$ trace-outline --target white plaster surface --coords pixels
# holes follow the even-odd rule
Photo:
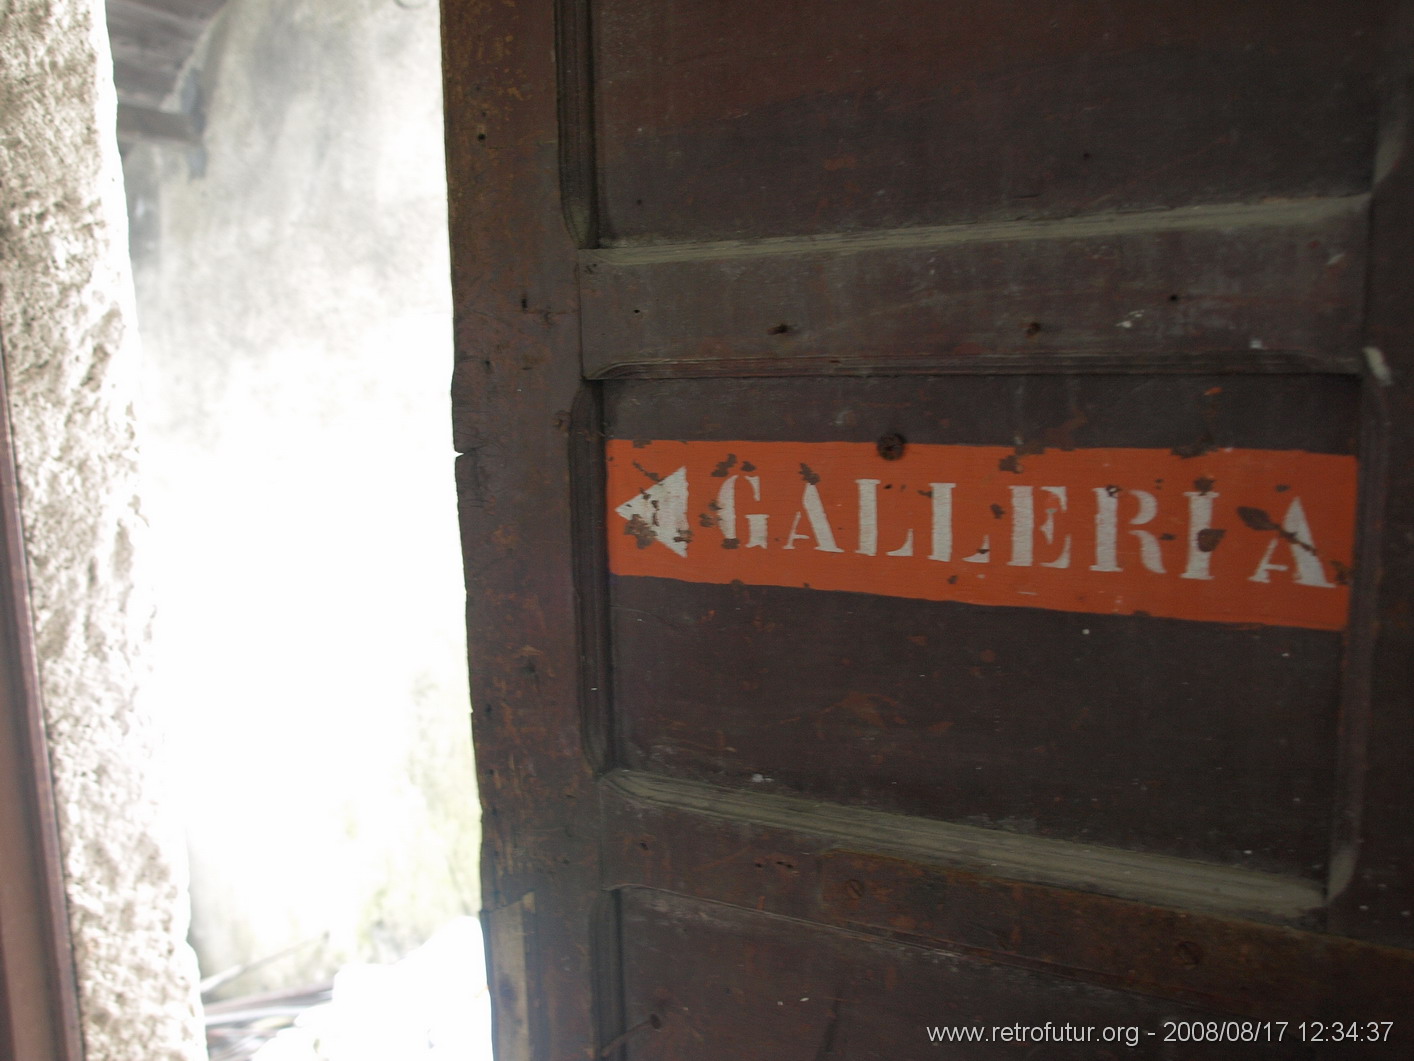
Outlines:
[[[101,0],[0,0],[0,332],[9,382],[40,672],[52,762],[87,1058],[91,1061],[203,1058],[194,993],[195,963],[185,941],[187,911],[182,847],[163,780],[160,730],[138,696],[151,608],[138,567],[145,524],[136,500],[137,468],[132,402],[137,380],[125,219],[114,126],[115,100]]]
[[[412,950],[451,917],[477,911],[478,814],[470,746],[462,603],[447,394],[452,365],[437,6],[406,0],[229,0],[196,58],[206,119],[203,155],[147,146],[127,156],[139,311],[146,353],[144,458],[155,547],[157,691],[170,710],[187,767],[183,800],[190,824],[195,942],[207,975],[312,940],[296,953],[231,983],[227,995],[316,981],[348,961],[389,962]]]

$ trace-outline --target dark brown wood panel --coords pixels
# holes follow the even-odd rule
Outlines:
[[[1309,1020],[1392,1020],[1403,1011],[1403,987],[1412,971],[1409,953],[1302,930],[1104,896],[1072,888],[997,879],[989,868],[931,865],[919,852],[868,853],[841,847],[820,814],[817,833],[779,826],[744,829],[744,821],[716,812],[707,793],[697,792],[692,810],[666,805],[650,796],[651,787],[629,783],[612,795],[606,807],[616,840],[606,848],[606,874],[622,888],[651,890],[864,933],[880,939],[943,947],[950,951],[1258,1020],[1282,1020],[1297,1012]],[[1405,1029],[1394,1038],[1398,1044],[1409,1040]]]
[[[1132,1056],[1138,1046],[1150,1058],[1231,1057],[1231,1043],[1164,1043],[1164,1020],[1191,1021],[1214,1017],[1214,1012],[992,962],[981,958],[900,945],[723,906],[631,889],[622,896],[626,1020],[625,1057],[687,1061],[722,1058],[817,1057],[928,1059],[949,1055],[973,1058],[1014,1058],[1039,1044],[996,1039],[990,1029],[1012,1026],[1070,1028],[1072,1036],[1090,1041],[1051,1041],[1039,1046],[1047,1058],[1105,1059]],[[960,1048],[930,1041],[929,1027],[983,1028],[983,1039]],[[1253,1056],[1301,1057],[1287,1044],[1258,1047]],[[1103,1042],[1106,1035],[1119,1035],[1119,1042]]]
[[[601,236],[607,244],[673,242],[876,229],[1356,193],[1367,188],[1375,133],[1376,58],[1389,3],[1358,0],[1337,5],[1315,0],[1231,4],[1222,0],[932,3],[927,0],[779,0],[775,3],[596,0],[592,5]]]
[[[1338,376],[1197,375],[1140,377],[1129,375],[981,375],[931,378],[880,374],[847,378],[619,381],[603,386],[607,436],[632,439],[667,438],[689,440],[747,439],[807,442],[872,441],[894,433],[913,443],[1013,446],[1019,458],[1048,449],[1079,449],[1112,445],[1145,448],[1178,447],[1188,452],[1237,447],[1343,454],[1356,452],[1362,387],[1358,378]]]
[[[1348,1013],[1389,1019],[1405,1008],[1404,984],[1414,972],[1414,960],[1408,952],[1358,943],[1340,937],[1273,926],[1255,927],[1240,921],[1036,885],[1001,882],[979,873],[934,867],[855,852],[831,852],[822,857],[820,891],[827,918],[847,925],[868,926],[914,940],[941,942],[1015,960],[1059,965],[1102,983],[1120,984],[1139,992],[1208,1004],[1256,1018],[1281,1020],[1285,1014],[1300,1013],[1312,1020],[1349,1020]]]
[[[947,867],[990,880],[1022,882],[1211,915],[1293,926],[1320,927],[1324,889],[1312,882],[1255,871],[942,822],[799,797],[724,787],[630,770],[614,770],[604,777],[604,808],[615,841],[605,846],[605,881],[617,885],[640,884],[732,903],[749,894],[755,907],[795,917],[821,918],[823,856],[849,850],[932,870]]]
[[[486,824],[485,889],[500,1046],[504,1057],[833,1058],[943,1056],[947,1048],[913,1036],[930,1024],[1090,1021],[1114,1026],[1191,1013],[1289,1022],[1399,1020],[1414,947],[1410,680],[1408,416],[1409,38],[1392,1],[978,3],[694,0],[446,0],[444,6],[457,354],[453,392],[478,750]],[[726,440],[837,448],[888,461],[911,447],[998,446],[997,469],[1130,447],[1178,463],[1227,451],[1299,454],[1342,477],[1336,510],[1349,517],[1358,462],[1361,528],[1352,566],[1332,567],[1337,607],[1309,625],[1165,616],[1134,605],[1101,614],[789,584],[698,581],[612,565],[689,539],[621,533],[667,499],[673,465],[629,481],[616,471],[678,445],[712,469],[702,447]],[[1272,1046],[1222,1043],[1209,1056],[1331,1056],[1291,1035]],[[1280,540],[1299,568],[1297,533],[1254,510],[1244,526]],[[1193,1057],[1209,1047],[1146,1041],[1122,1055]],[[1341,1056],[1395,1057],[1405,1042],[1342,1044]],[[1105,487],[1073,488],[1099,512]]]
[[[668,578],[614,578],[610,592],[615,724],[620,762],[631,768],[769,792],[791,793],[1024,833],[1200,859],[1320,881],[1328,870],[1343,638],[1338,632],[1006,608],[768,586],[686,584]],[[1342,377],[1099,377],[875,378],[861,380],[623,383],[609,388],[605,427],[610,437],[869,441],[892,435],[919,444],[1014,444],[1017,458],[1046,449],[1103,446],[1281,449],[1349,453],[1354,449],[1358,384]]]
[[[451,396],[467,600],[470,673],[483,829],[483,916],[494,957],[490,986],[496,1005],[495,1043],[502,1059],[582,1057],[598,1034],[596,1004],[603,949],[594,947],[594,911],[598,903],[598,825],[593,796],[593,766],[584,753],[570,465],[573,412],[580,389],[573,244],[564,226],[558,192],[555,10],[549,2],[517,6],[472,1],[443,5],[449,225],[454,258],[453,296],[456,355]]]
[[[1364,271],[1365,197],[1270,206],[1203,208],[1038,224],[972,225],[839,238],[583,252],[581,256],[585,371],[589,376],[856,372],[862,369],[973,372],[1021,367],[1201,370],[1212,367],[1358,370],[1358,322]]]
[[[727,785],[801,795],[1031,834],[1195,858],[1323,880],[1328,856],[1341,638],[1323,631],[1239,630],[1174,620],[1072,615],[767,587],[692,586],[661,579],[624,579],[613,591],[618,711],[626,766]]]
[[[1370,366],[1362,417],[1369,460],[1364,518],[1365,550],[1355,621],[1357,630],[1343,723],[1350,755],[1332,878],[1332,920],[1343,933],[1414,948],[1414,830],[1408,828],[1414,801],[1414,614],[1414,363],[1414,259],[1408,250],[1414,235],[1414,108],[1414,10],[1405,5],[1399,25],[1388,35],[1385,77],[1391,94],[1385,108],[1372,211],[1374,221],[1365,341]]]

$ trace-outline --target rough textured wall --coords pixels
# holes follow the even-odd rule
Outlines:
[[[448,421],[451,339],[436,3],[416,0],[228,0],[194,60],[206,117],[203,152],[145,146],[126,157],[140,323],[145,351],[144,465],[155,546],[157,690],[172,708],[190,774],[183,801],[190,823],[194,941],[208,974],[316,940],[230,985],[233,993],[317,979],[349,958],[385,960],[409,951],[448,918],[477,909],[477,810],[469,735],[460,571]]]
[[[0,320],[11,399],[40,668],[58,806],[88,1061],[203,1058],[194,994],[195,964],[185,943],[187,912],[180,837],[166,813],[157,762],[160,736],[137,698],[150,606],[136,587],[143,521],[138,509],[132,400],[136,382],[125,220],[114,131],[115,102],[101,0],[0,0]]]

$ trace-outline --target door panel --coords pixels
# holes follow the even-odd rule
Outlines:
[[[700,241],[877,229],[1355,193],[1366,188],[1375,127],[1375,44],[1388,4],[1272,4],[1085,2],[1022,3],[1000,0],[957,6],[898,0],[861,4],[845,0],[792,0],[770,4],[602,0],[591,5],[602,234],[608,244]]]
[[[1348,1056],[1390,1057],[1409,1030],[1387,1028],[1414,987],[1414,858],[1404,823],[1413,804],[1408,460],[1410,176],[1405,152],[1408,4],[937,4],[913,0],[760,4],[578,0],[496,5],[445,3],[449,166],[458,342],[454,403],[498,1037],[503,1057],[934,1057],[928,1027],[986,1028],[955,1056],[1026,1056],[996,1029],[1019,1023],[1141,1029],[1129,1056],[1232,1056],[1230,1043],[1164,1042],[1164,1021],[1273,1021],[1242,1047],[1273,1057],[1320,1056],[1315,1021],[1358,1022]],[[1106,1056],[1094,1042],[1048,1044],[1048,1056]]]
[[[584,365],[587,375],[852,374],[860,369],[949,372],[1017,371],[1021,368],[1204,370],[1213,367],[1251,371],[1303,369],[1360,370],[1357,337],[1368,199],[1358,196],[1259,206],[1224,206],[1079,218],[1071,222],[1014,222],[648,248],[603,248],[581,252]]]
[[[1328,861],[1345,588],[1353,521],[1355,386],[1348,378],[1245,376],[873,378],[862,380],[687,381],[612,384],[607,391],[611,509],[680,469],[689,505],[681,552],[633,537],[634,521],[609,512],[611,572],[610,588],[613,706],[623,766],[760,791],[779,791],[1025,833],[1194,857],[1319,881]],[[1316,530],[1314,546],[1335,564],[1321,586],[1296,584],[1291,570],[1252,582],[1279,529],[1253,530],[1238,513],[1289,511],[1290,501],[1335,477],[1326,457],[1345,470],[1344,497],[1305,500],[1333,522]],[[1119,530],[1110,571],[1097,573],[1096,490],[1128,521],[1143,498],[1157,499],[1151,539]],[[1026,557],[1017,557],[1017,493],[1035,510],[1057,499],[1044,484],[1075,476],[1051,544],[1036,535],[1044,517],[1032,510]],[[1299,454],[1241,484],[1217,468],[1225,458],[1270,451]],[[950,477],[948,559],[930,558],[934,495]],[[1147,608],[1203,615],[1249,605],[1272,622],[1192,622],[1141,613]],[[827,554],[796,513],[812,489],[833,526]],[[1186,544],[1191,501],[1213,504],[1210,554]],[[860,479],[874,519],[872,557],[860,558]],[[1045,471],[1045,461],[1124,453],[1140,471],[1116,461]],[[832,470],[829,443],[860,442],[856,464]],[[880,436],[908,439],[893,460],[875,452]],[[749,510],[765,527],[755,550],[745,538]],[[1286,592],[1268,613],[1248,594]],[[1193,601],[1158,596],[1169,587],[1212,597]],[[1080,590],[1062,597],[1053,584],[1067,575]],[[988,588],[1020,574],[1013,592]],[[732,531],[719,525],[730,495]],[[1185,570],[1185,559],[1200,556],[1203,571]],[[833,592],[850,581],[866,592]]]
[[[754,912],[633,889],[624,894],[626,995],[638,1005],[626,1017],[641,1030],[625,1040],[627,1057],[665,1059],[700,1056],[705,1042],[722,1057],[802,1056],[935,1058],[941,1049],[917,1023],[921,1015],[940,1029],[1052,1025],[1053,1034],[1070,1038],[1046,1043],[1046,1057],[1087,1059],[1131,1056],[1146,1027],[1158,1030],[1164,1019],[1196,1021],[1203,1011],[1181,1004],[1143,998],[1050,974],[824,928],[803,929],[792,922]],[[1219,1044],[1144,1044],[1153,1057],[1223,1057]],[[1008,1058],[1027,1048],[1013,1038],[966,1044],[967,1057]],[[1128,1011],[1131,1024],[1114,1025],[1113,1014]]]

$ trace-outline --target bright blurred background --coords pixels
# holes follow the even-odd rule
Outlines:
[[[261,1059],[441,1057],[485,1022],[477,863],[479,829],[465,672],[463,611],[447,396],[452,361],[437,5],[426,0],[228,0],[208,27],[179,86],[177,103],[200,118],[200,146],[135,144],[124,152],[145,373],[140,423],[156,597],[153,703],[167,722],[181,778],[190,854],[194,944],[214,1001],[248,998],[285,1010],[333,996],[260,1052]],[[369,1023],[377,1013],[397,1019],[381,1032]]]

